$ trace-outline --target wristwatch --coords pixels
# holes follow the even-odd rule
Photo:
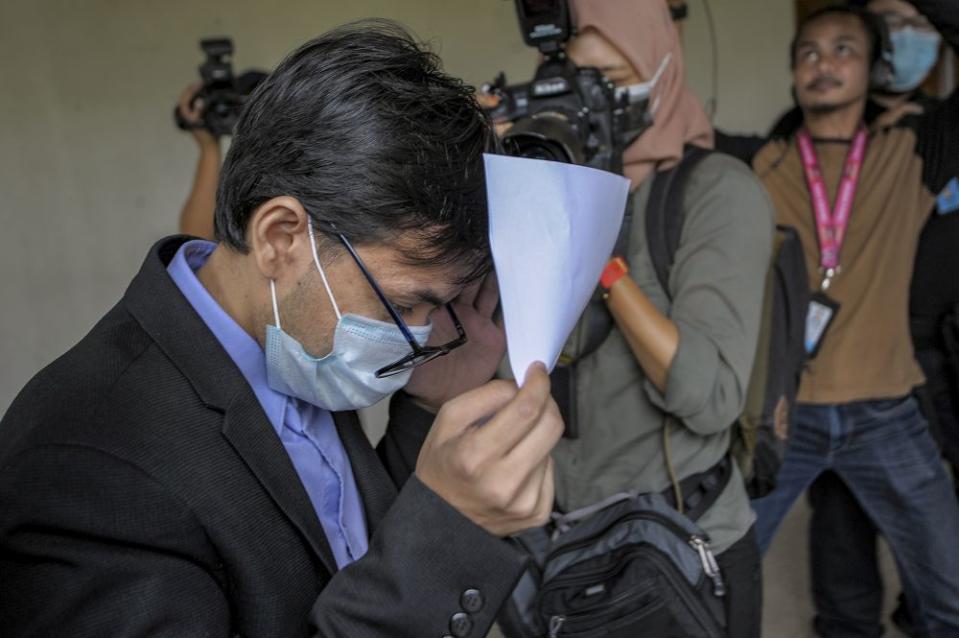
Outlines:
[[[610,259],[600,277],[600,285],[604,290],[609,291],[613,285],[629,272],[628,263],[621,257],[617,256]]]

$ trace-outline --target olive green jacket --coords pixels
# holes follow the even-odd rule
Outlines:
[[[701,161],[689,176],[683,198],[686,218],[669,280],[672,305],[660,286],[648,254],[645,227],[645,208],[653,179],[648,179],[634,194],[628,259],[631,277],[658,308],[672,319],[679,331],[678,349],[669,371],[665,395],[648,381],[619,330],[615,326],[597,350],[577,363],[576,409],[579,438],[562,440],[554,451],[558,504],[566,511],[587,506],[615,493],[629,490],[662,491],[671,485],[664,459],[662,431],[665,412],[674,416],[679,424],[671,427],[670,454],[679,479],[709,469],[728,452],[731,428],[743,407],[758,337],[765,278],[772,250],[775,211],[765,191],[746,165],[725,155],[713,154]],[[722,552],[742,537],[755,520],[738,468],[717,501],[698,521],[711,538],[714,551]]]

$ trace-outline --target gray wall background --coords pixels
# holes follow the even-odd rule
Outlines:
[[[296,45],[334,25],[359,17],[382,16],[398,19],[435,46],[450,71],[478,85],[503,68],[512,81],[528,80],[536,57],[520,40],[511,2],[504,0],[353,0],[345,3],[322,0],[211,0],[206,2],[127,0],[0,0],[0,297],[0,415],[29,377],[80,339],[123,292],[153,240],[176,231],[177,215],[190,186],[196,153],[192,140],[172,127],[171,110],[180,89],[195,78],[201,58],[197,39],[214,35],[232,35],[236,45],[235,68],[270,68]],[[717,123],[736,131],[764,130],[788,102],[787,45],[794,24],[791,0],[711,0],[717,27],[719,62]],[[704,99],[711,94],[712,55],[701,0],[689,0],[691,15],[685,34],[690,83]]]

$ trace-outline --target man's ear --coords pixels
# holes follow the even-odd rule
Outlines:
[[[303,206],[295,197],[282,196],[268,200],[256,208],[252,215],[247,228],[247,244],[252,251],[257,267],[265,278],[276,280],[281,279],[284,273],[294,272],[298,274],[304,267],[303,261],[311,259],[308,231],[308,216]]]

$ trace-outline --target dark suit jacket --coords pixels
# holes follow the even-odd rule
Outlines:
[[[431,420],[406,401],[393,405],[390,429],[377,454],[365,437],[353,412],[333,415],[352,464],[371,533],[370,550],[364,558],[338,572],[322,528],[288,455],[241,373],[165,272],[166,265],[186,238],[168,238],[155,245],[122,300],[76,346],[32,379],[0,422],[0,632],[4,636],[242,636],[289,638],[306,635],[364,637],[484,635],[523,568],[523,561],[508,545],[472,524],[410,474]]]

